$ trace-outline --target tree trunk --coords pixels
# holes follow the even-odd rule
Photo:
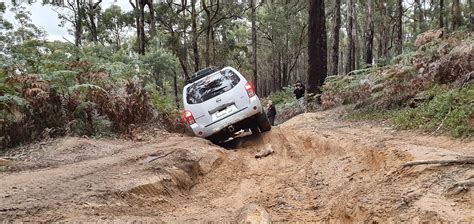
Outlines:
[[[211,30],[212,29],[208,28],[206,30],[206,37],[205,46],[206,44],[205,51],[205,59],[206,67],[208,67],[210,66],[211,56],[211,52],[210,48],[211,42]],[[208,24],[209,26],[211,25],[209,24]]]
[[[154,5],[153,0],[147,0],[147,2],[146,3],[149,9],[150,13],[150,38],[153,39],[156,35],[156,19]]]
[[[444,21],[444,0],[440,0],[439,9],[439,28],[443,28],[445,26]]]
[[[146,54],[145,53],[145,42],[144,21],[144,12],[145,0],[135,0],[135,3],[132,2],[132,0],[128,0],[134,10],[136,26],[137,34],[137,43],[138,53],[142,55]]]
[[[213,27],[211,31],[212,47],[212,59],[213,57],[212,64],[215,65],[216,65],[216,46],[215,31]]]
[[[289,83],[288,82],[289,78],[288,69],[287,56],[286,54],[283,59],[282,66],[283,83],[282,86],[287,87]]]
[[[145,6],[145,0],[138,0],[139,2],[139,26],[140,34],[138,38],[139,40],[139,54],[144,55],[145,55],[145,28],[144,30],[145,24],[145,14],[144,10]]]
[[[341,61],[340,60],[338,71],[340,72],[344,71],[344,51],[341,50],[339,51],[340,53],[339,57]]]
[[[192,9],[191,14],[192,30],[193,37],[192,41],[192,45],[194,56],[194,62],[195,72],[199,71],[200,67],[200,61],[198,45],[198,41],[197,24],[197,19],[196,4],[196,0],[191,0],[191,7]]]
[[[424,27],[424,16],[423,9],[421,4],[421,0],[415,0],[415,10],[416,8],[415,15],[416,13],[415,17],[417,21],[418,34],[423,32],[425,28]]]
[[[206,64],[206,68],[210,66],[210,43],[211,27],[212,23],[211,18],[211,14],[209,9],[206,3],[208,1],[206,0],[201,0],[201,4],[205,12],[207,20],[206,31],[205,49],[205,53],[204,58]]]
[[[396,9],[397,14],[396,19],[396,30],[395,47],[395,51],[396,55],[401,55],[403,52],[403,1],[401,0],[397,0]]]
[[[320,93],[323,84],[327,75],[327,49],[325,13],[324,0],[310,0],[309,8],[308,35],[308,66],[309,64],[308,73],[308,93]]]
[[[277,73],[278,75],[277,69],[276,56],[277,56],[274,44],[272,42],[272,77],[273,83],[271,91],[274,92],[276,92],[278,90],[277,85],[278,87],[278,82]]]
[[[389,48],[390,36],[391,30],[387,27],[392,27],[390,26],[392,25],[388,24],[379,32],[379,58],[383,58],[384,62],[389,60]],[[386,5],[388,5],[387,0],[383,0],[378,6],[379,6],[378,10],[381,14],[382,19],[385,21],[389,19],[388,12]]]
[[[452,24],[453,30],[455,30],[459,28],[462,24],[462,17],[461,13],[460,0],[453,0],[452,5],[452,14],[453,18]]]
[[[372,0],[368,0],[367,2],[368,6],[368,15],[366,31],[365,36],[365,43],[366,47],[365,58],[365,62],[367,65],[371,65],[373,61],[373,52],[374,32],[373,12],[373,5]]]
[[[358,70],[360,66],[359,64],[360,60],[359,61],[360,54],[360,50],[361,48],[359,46],[360,41],[359,40],[359,27],[358,20],[357,2],[358,1],[354,0],[353,7],[353,33],[354,45],[353,49],[354,65],[354,70]]]
[[[282,61],[282,57],[281,52],[278,52],[277,65],[277,69],[278,85],[278,90],[282,90],[283,85],[282,80],[282,67],[281,63]]]
[[[254,89],[257,94],[258,90],[258,85],[257,56],[257,41],[256,12],[256,0],[250,0],[252,13],[251,19],[252,21],[252,41],[251,39],[252,45],[252,61],[253,81]]]
[[[332,53],[331,51],[332,57],[331,55],[332,60],[332,64],[330,74],[332,75],[336,75],[338,74],[339,60],[339,49],[341,22],[341,0],[335,0],[335,16],[334,14],[335,25],[333,31],[334,39],[332,47]]]
[[[95,43],[99,42],[98,41],[98,34],[96,22],[96,11],[99,5],[101,4],[102,0],[100,0],[94,3],[93,2],[92,0],[89,0],[89,2],[87,6],[87,14],[89,18],[88,24],[88,27],[91,34],[92,41]]]
[[[176,72],[174,72],[173,81],[174,94],[175,98],[176,108],[179,108],[180,105],[178,93],[179,93],[177,81],[178,76]]]
[[[182,54],[182,60],[180,60],[181,65],[184,73],[184,78],[186,82],[189,80],[188,61],[188,50],[187,35],[187,31],[188,27],[187,25],[183,27],[182,36],[183,34],[182,41],[183,39]],[[182,13],[184,18],[186,18],[186,12],[187,4],[187,0],[182,0]]]
[[[346,64],[346,68],[345,72],[348,73],[354,70],[355,68],[355,47],[353,31],[353,25],[354,5],[354,0],[347,0],[347,17],[348,21],[347,25],[348,45],[348,52],[346,56],[347,57]]]
[[[189,80],[189,74],[186,60],[182,59],[184,58],[179,57],[178,60],[179,58],[179,62],[184,74],[184,78],[186,82],[187,81]]]
[[[474,31],[474,4],[471,2],[474,0],[469,0],[470,12],[471,10],[470,15],[470,27],[471,31]]]
[[[77,13],[75,13],[75,29],[74,33],[75,39],[75,46],[78,47],[82,44],[83,23],[84,14],[84,10],[80,0],[76,0]]]
[[[134,4],[132,0],[129,0],[129,2],[131,5],[133,9],[135,18],[135,22],[137,35],[137,48],[139,51],[140,47],[140,28],[139,30],[140,23],[140,19],[138,6],[139,4],[139,0],[135,0],[135,2]]]
[[[98,36],[97,29],[95,21],[95,17],[93,12],[89,12],[89,20],[90,26],[89,28],[91,33],[92,39],[93,42],[96,43],[98,42]]]

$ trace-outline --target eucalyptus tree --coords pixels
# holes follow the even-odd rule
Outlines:
[[[345,72],[348,73],[354,70],[356,62],[355,64],[356,59],[355,55],[356,53],[355,44],[354,23],[355,15],[354,17],[355,11],[355,0],[347,0],[346,9],[347,7],[347,31],[348,41],[347,39],[348,44],[346,56],[347,57],[346,62]]]
[[[332,31],[333,39],[331,51],[331,63],[329,75],[336,75],[339,73],[338,70],[339,66],[340,42],[341,19],[341,0],[335,0],[334,13],[334,27]]]
[[[112,46],[116,52],[121,49],[123,44],[127,41],[127,33],[129,30],[128,28],[133,25],[133,21],[134,17],[131,13],[122,11],[120,7],[116,5],[112,5],[104,11],[101,15],[101,22],[98,27],[99,39],[100,41]]]
[[[308,66],[309,64],[308,73],[308,93],[320,93],[326,77],[327,75],[327,40],[325,10],[324,4],[324,0],[310,0],[308,18],[309,18],[308,25]]]
[[[395,37],[395,51],[396,55],[399,55],[403,53],[403,19],[404,13],[403,4],[403,0],[396,0],[396,16],[395,21],[396,19],[395,28],[396,32]]]

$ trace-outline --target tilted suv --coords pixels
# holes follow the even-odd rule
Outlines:
[[[189,84],[184,87],[183,92],[184,118],[192,131],[194,135],[209,139],[214,142],[224,141],[239,131],[245,129],[251,129],[253,133],[261,131],[264,132],[271,130],[271,126],[263,109],[260,100],[256,94],[251,83],[246,80],[237,70],[231,67],[226,67],[222,69],[218,69],[214,67],[209,67],[193,74]]]

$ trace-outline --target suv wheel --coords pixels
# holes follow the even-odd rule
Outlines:
[[[257,125],[253,126],[255,127],[250,128],[250,129],[252,133],[252,134],[256,134],[260,133],[259,126]]]
[[[268,119],[268,118],[265,113],[261,113],[258,117],[258,126],[261,132],[267,132],[271,130],[271,125]]]

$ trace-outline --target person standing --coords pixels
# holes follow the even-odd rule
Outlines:
[[[305,87],[302,83],[301,81],[297,81],[295,85],[295,88],[294,93],[297,100],[298,100],[303,97],[304,97],[305,91]]]
[[[269,100],[267,104],[267,116],[271,125],[274,126],[274,123],[276,115],[276,110],[271,100]]]

